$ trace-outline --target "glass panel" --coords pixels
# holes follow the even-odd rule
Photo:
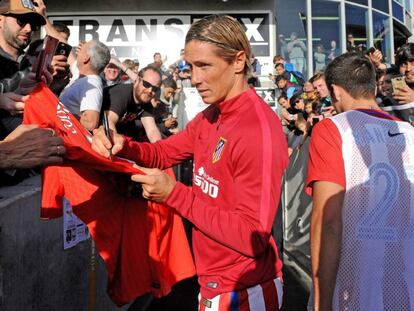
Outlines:
[[[339,10],[340,8],[339,3],[323,0],[312,1],[312,28],[313,46],[314,72],[323,70],[327,63],[328,63],[341,54],[340,37],[340,15]]]
[[[376,9],[380,10],[386,13],[389,13],[389,1],[387,0],[373,0],[372,3],[372,7]]]
[[[367,6],[368,4],[368,0],[349,0],[347,1],[351,2],[364,5]],[[372,1],[375,2],[375,0]]]
[[[346,15],[346,22],[347,44],[347,51],[363,51],[367,49],[367,33],[368,15],[367,9],[350,5],[346,5],[345,13]]]
[[[276,1],[277,37],[277,54],[281,55],[288,62],[292,63],[297,71],[301,71],[305,77],[307,74],[307,59],[306,20],[306,0],[294,1],[290,1],[280,0]]]
[[[408,38],[405,26],[400,23],[397,21],[393,20],[393,25],[394,31],[393,36],[394,34],[394,49],[396,52],[398,48],[407,42],[407,38]]]
[[[411,0],[405,0],[405,10],[408,12],[412,11],[411,10]]]
[[[411,28],[412,23],[412,19],[411,14],[410,16],[407,12],[405,15],[405,24],[408,30],[410,30],[411,32],[413,31],[409,29]]]
[[[373,11],[373,28],[374,46],[378,49],[382,51],[383,56],[386,63],[391,63],[392,56],[391,53],[391,40],[389,22],[389,17],[385,15]]]
[[[394,1],[392,1],[392,14],[394,17],[402,22],[403,22],[404,18],[403,13],[403,7],[401,5]]]

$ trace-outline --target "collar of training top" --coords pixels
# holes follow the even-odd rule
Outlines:
[[[224,115],[228,114],[238,109],[244,105],[246,101],[242,100],[238,100],[242,97],[246,96],[250,98],[253,96],[258,96],[254,88],[250,88],[250,89],[245,91],[234,97],[224,101],[218,104],[219,109],[221,114]]]

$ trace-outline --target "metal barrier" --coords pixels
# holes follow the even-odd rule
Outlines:
[[[16,186],[0,188],[0,252],[0,310],[8,311],[21,310],[31,310],[35,311],[54,310],[68,311],[77,310],[87,310],[88,299],[87,282],[90,248],[90,241],[85,241],[70,249],[63,251],[63,231],[62,218],[46,221],[40,219],[40,190],[41,184],[40,175],[26,180]],[[97,310],[126,310],[128,306],[119,309],[109,298],[106,293],[107,275],[103,261],[99,258],[97,266]]]
[[[284,182],[282,192],[283,230],[283,234],[284,252],[301,267],[303,271],[309,278],[311,274],[310,259],[309,237],[310,227],[310,221],[312,205],[312,199],[304,192],[309,156],[309,139],[307,139],[300,149],[295,150],[291,156],[289,164],[285,174]]]

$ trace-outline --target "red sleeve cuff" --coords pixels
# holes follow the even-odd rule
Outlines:
[[[128,155],[128,151],[130,143],[132,139],[133,138],[129,137],[122,135],[122,136],[124,139],[124,143],[123,147],[118,153],[119,156],[126,157]]]
[[[167,198],[165,202],[165,204],[173,208],[179,212],[182,216],[186,217],[188,211],[190,206],[192,205],[192,193],[191,188],[179,182],[177,182],[172,191]]]

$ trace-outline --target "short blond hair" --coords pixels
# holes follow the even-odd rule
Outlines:
[[[233,63],[236,55],[239,51],[243,51],[246,56],[246,60],[244,70],[244,74],[249,74],[252,70],[250,59],[252,54],[250,44],[245,33],[245,32],[239,22],[233,17],[226,15],[210,15],[197,21],[192,24],[186,36],[185,44],[195,40],[212,44],[218,48],[218,55],[229,63]]]

